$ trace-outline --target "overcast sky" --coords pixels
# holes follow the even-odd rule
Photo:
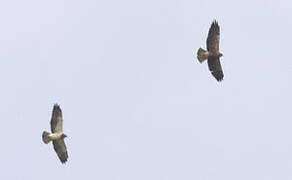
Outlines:
[[[19,179],[40,180],[64,179],[141,180],[292,180],[292,122],[291,115],[292,69],[291,48],[292,36],[292,4],[287,0],[212,1],[208,0],[149,0],[145,1],[129,0],[52,0],[48,1],[30,0],[1,0],[0,5],[0,80],[1,84],[0,107],[1,119],[0,178],[11,180]],[[218,20],[221,30],[220,49],[224,55],[221,59],[225,78],[220,84],[211,76],[206,63],[200,64],[196,58],[196,52],[199,47],[205,48],[208,29],[214,19]],[[52,144],[46,145],[41,140],[42,130],[50,130],[49,123],[54,102],[59,103],[63,111],[65,133],[69,136],[66,140],[69,158],[65,165],[61,164],[53,149]]]

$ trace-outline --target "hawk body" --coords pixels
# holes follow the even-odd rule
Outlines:
[[[218,21],[214,21],[211,25],[211,26],[208,33],[207,42],[207,51],[201,48],[198,49],[197,53],[197,57],[200,63],[204,62],[207,58],[208,62],[208,66],[211,73],[215,78],[218,81],[222,81],[224,76],[220,61],[220,57],[224,55],[223,54],[219,52],[220,29],[220,28],[217,22]]]
[[[51,121],[50,123],[51,127],[51,133],[44,131],[42,135],[43,142],[46,144],[48,144],[51,140],[53,143],[54,149],[58,156],[61,162],[64,163],[67,161],[68,157],[67,149],[64,140],[64,138],[67,137],[63,132],[63,127],[62,129],[63,123],[62,112],[59,106],[60,105],[55,104],[53,109]]]

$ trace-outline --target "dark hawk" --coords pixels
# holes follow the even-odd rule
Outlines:
[[[224,76],[223,73],[223,71],[220,62],[220,57],[224,56],[223,55],[223,54],[219,52],[220,29],[220,28],[216,20],[211,24],[211,27],[210,27],[207,39],[207,51],[201,48],[198,49],[197,53],[197,57],[200,63],[204,62],[207,59],[209,69],[214,77],[215,77],[217,81],[222,81]]]

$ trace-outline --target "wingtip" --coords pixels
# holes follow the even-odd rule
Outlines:
[[[224,81],[223,80],[224,76],[222,71],[215,71],[217,72],[212,72],[212,74],[218,82]]]
[[[211,25],[214,26],[218,26],[219,27],[218,21],[215,19],[214,19]]]
[[[223,78],[219,79],[216,80],[219,82],[223,81]]]
[[[68,159],[64,160],[61,160],[61,162],[62,164],[66,164],[67,160]]]
[[[60,105],[56,103],[55,102],[53,109],[54,110],[61,110]]]
[[[62,164],[66,164],[66,163],[68,159],[68,154],[64,154],[66,155],[59,156],[59,158]]]
[[[211,33],[215,33],[219,35],[220,33],[220,27],[217,20],[214,20],[211,25],[210,29],[209,30],[209,36]]]

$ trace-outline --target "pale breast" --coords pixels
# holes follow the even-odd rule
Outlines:
[[[51,133],[49,136],[50,139],[52,140],[56,140],[60,138],[61,138],[62,134],[63,133]]]

